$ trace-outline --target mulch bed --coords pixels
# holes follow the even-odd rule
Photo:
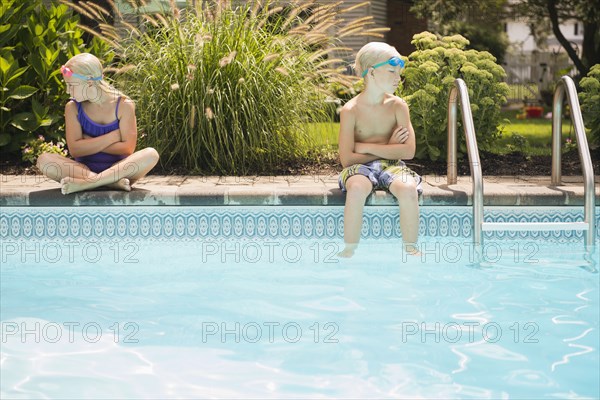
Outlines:
[[[481,152],[480,157],[483,175],[494,176],[551,176],[551,156],[527,156],[519,152],[503,155]],[[320,156],[317,162],[313,160],[304,160],[292,165],[284,166],[264,175],[337,175],[342,169],[337,156],[332,153],[325,156]],[[39,171],[33,166],[16,159],[11,159],[3,155],[0,165],[0,173],[8,175],[36,175]],[[428,160],[409,160],[406,164],[421,175],[446,175],[446,161],[433,162]],[[566,176],[571,175],[582,175],[577,149],[562,155],[562,174]],[[185,168],[171,167],[167,170],[159,165],[152,170],[152,175],[192,175]],[[600,176],[600,147],[591,150],[591,155],[595,176]],[[468,159],[459,160],[457,166],[459,175],[470,175]]]
[[[480,154],[483,176],[551,176],[552,156],[528,156],[518,152],[500,155],[481,151]],[[301,174],[308,175],[325,175],[338,174],[342,169],[337,157],[321,158],[318,163],[306,162],[290,166],[277,172],[276,174],[287,175]],[[406,162],[408,166],[421,175],[447,175],[447,161],[411,160]],[[582,176],[582,170],[577,149],[562,155],[562,175],[569,176]],[[590,150],[595,177],[600,176],[600,147]],[[463,160],[459,159],[457,165],[458,175],[470,175],[470,169],[468,160],[466,156]]]
[[[518,152],[501,155],[485,152],[481,152],[480,159],[483,175],[494,176],[551,176],[552,156],[528,156]],[[562,175],[582,175],[582,170],[577,151],[575,150],[562,155]],[[417,162],[414,166],[415,170],[422,168],[430,174],[446,175],[446,162],[432,162],[428,161],[422,164]],[[600,170],[600,147],[591,152],[592,162],[595,176],[599,176]],[[470,175],[468,157],[463,160],[459,160],[457,167],[459,175]]]

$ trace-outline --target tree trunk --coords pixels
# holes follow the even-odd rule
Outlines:
[[[580,76],[582,77],[586,76],[589,70],[589,67],[583,64],[582,60],[578,57],[576,52],[571,45],[571,44],[565,37],[560,30],[559,26],[559,22],[558,13],[556,7],[556,0],[547,0],[546,4],[548,10],[553,32],[556,38],[561,45],[565,50],[579,72]],[[595,31],[588,32],[586,29],[583,34],[595,34]]]
[[[593,66],[600,63],[600,34],[597,32],[600,28],[599,24],[596,22],[591,22],[585,23],[585,21],[583,25],[584,31],[584,35],[582,47],[582,60],[583,64],[587,67],[588,71]]]

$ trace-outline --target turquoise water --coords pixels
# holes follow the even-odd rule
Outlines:
[[[3,236],[0,256],[1,376],[0,398],[492,398],[599,398],[599,273],[579,243],[550,243],[541,239],[487,240],[481,260],[475,259],[468,238],[424,236],[420,240],[422,256],[402,255],[397,238],[364,239],[352,260],[337,259],[340,238],[267,238],[161,240],[116,238],[26,239]],[[599,259],[597,249],[590,259]]]

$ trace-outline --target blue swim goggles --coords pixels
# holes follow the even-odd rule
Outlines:
[[[395,67],[399,65],[402,69],[404,67],[405,63],[403,60],[396,56],[394,56],[388,60],[374,65],[370,68],[374,69],[388,64]],[[368,67],[366,70],[364,70],[361,76],[364,77],[367,73],[369,69]]]
[[[84,80],[98,81],[102,80],[102,76],[96,77],[89,77],[79,74],[75,73],[69,68],[64,65],[60,67],[60,69],[63,76],[72,77],[73,77]]]

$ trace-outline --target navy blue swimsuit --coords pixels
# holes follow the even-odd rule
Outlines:
[[[76,103],[78,110],[78,120],[82,128],[83,133],[91,137],[98,137],[115,130],[119,129],[118,111],[121,99],[122,98],[118,98],[115,114],[116,120],[108,124],[99,124],[91,120],[87,115],[83,109],[82,104],[73,99]],[[100,173],[126,157],[125,155],[117,155],[100,152],[88,156],[76,157],[75,160],[86,165],[90,170],[96,173]]]

